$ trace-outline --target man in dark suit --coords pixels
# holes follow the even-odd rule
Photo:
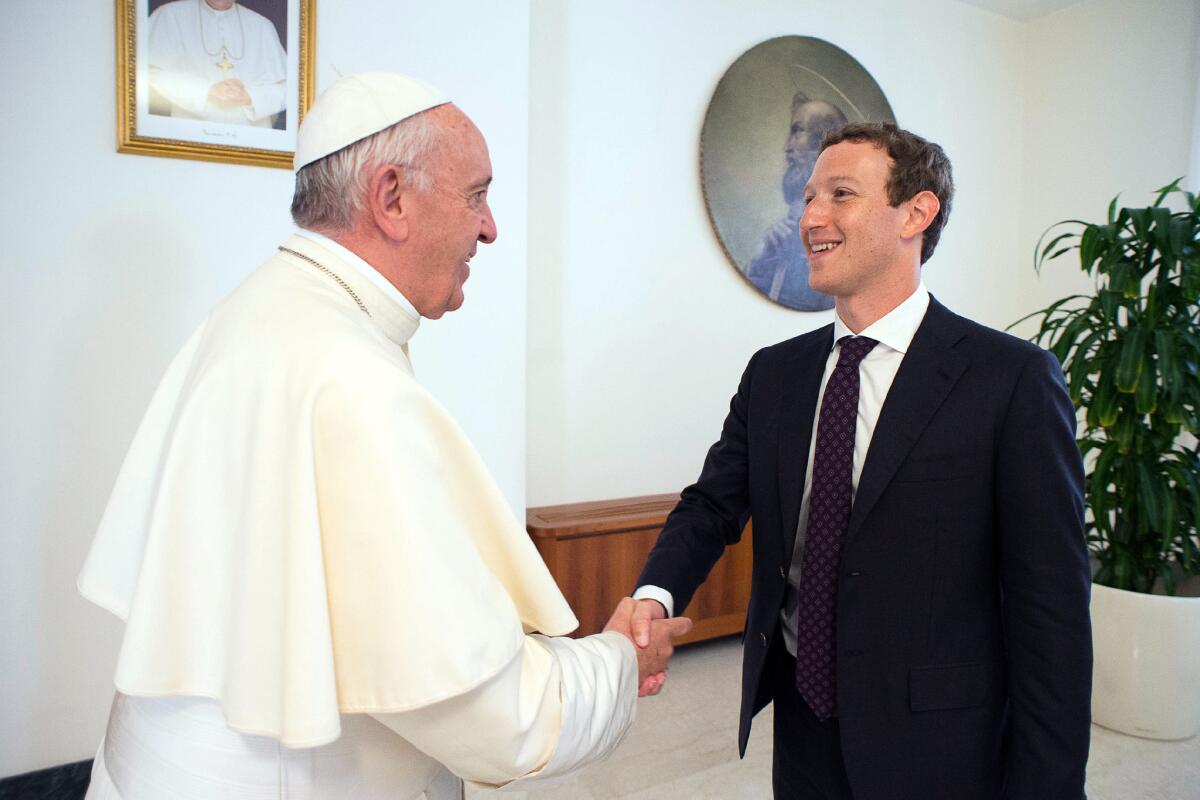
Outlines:
[[[1082,465],[1074,437],[1075,417],[1057,360],[1043,349],[956,316],[929,295],[919,278],[949,213],[953,189],[949,161],[940,147],[892,125],[854,124],[827,136],[809,183],[799,230],[808,254],[812,287],[837,298],[834,324],[761,350],[749,361],[717,443],[710,449],[698,481],[684,490],[640,576],[635,631],[647,620],[682,611],[726,546],[738,540],[748,517],[753,517],[753,581],[745,633],[739,746],[743,755],[753,714],[774,700],[774,785],[776,798],[854,798],[858,800],[1078,800],[1084,796],[1091,678],[1090,577],[1083,532]]]

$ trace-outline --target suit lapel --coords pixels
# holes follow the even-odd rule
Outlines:
[[[969,363],[969,358],[952,348],[963,336],[963,330],[956,322],[957,318],[931,297],[929,308],[911,343],[885,399],[867,454],[856,492],[846,539],[851,540],[910,451]]]
[[[816,409],[817,397],[826,362],[833,345],[833,326],[829,325],[800,340],[798,350],[785,366],[780,411],[778,465],[781,519],[782,523],[783,564],[790,564],[795,543],[799,511]]]

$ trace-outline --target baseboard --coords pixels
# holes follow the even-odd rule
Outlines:
[[[87,792],[93,761],[85,760],[0,779],[0,800],[82,800]]]

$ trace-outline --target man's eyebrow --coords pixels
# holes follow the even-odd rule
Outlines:
[[[826,184],[849,183],[857,185],[860,181],[853,176],[847,175],[836,175],[825,178],[822,182]],[[802,191],[806,194],[812,190],[814,185],[811,180],[804,186]]]
[[[470,187],[473,189],[484,189],[490,186],[493,179],[491,175],[486,178],[476,182]]]

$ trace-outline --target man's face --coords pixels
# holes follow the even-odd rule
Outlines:
[[[488,202],[488,190],[492,177],[492,169],[485,141],[476,127],[457,109],[448,106],[440,142],[430,157],[427,169],[433,182],[432,188],[413,195],[412,269],[417,280],[411,300],[421,315],[430,319],[440,318],[445,312],[456,310],[464,303],[463,285],[470,273],[468,262],[474,256],[479,242],[492,243],[498,233]]]
[[[208,5],[215,10],[220,11],[224,11],[232,8],[235,4],[236,0],[204,0]]]
[[[803,197],[803,189],[812,172],[823,136],[828,132],[839,128],[846,123],[846,118],[838,108],[824,101],[808,101],[799,106],[793,113],[785,150],[787,169],[783,181],[783,190],[785,201],[790,204],[800,202]]]
[[[886,186],[893,163],[886,152],[870,143],[841,142],[826,149],[819,157],[805,191],[806,206],[800,221],[800,235],[810,264],[809,282],[813,289],[841,298],[848,297],[887,285],[912,268],[903,251],[901,235],[907,212],[907,202],[893,208],[889,203]]]

